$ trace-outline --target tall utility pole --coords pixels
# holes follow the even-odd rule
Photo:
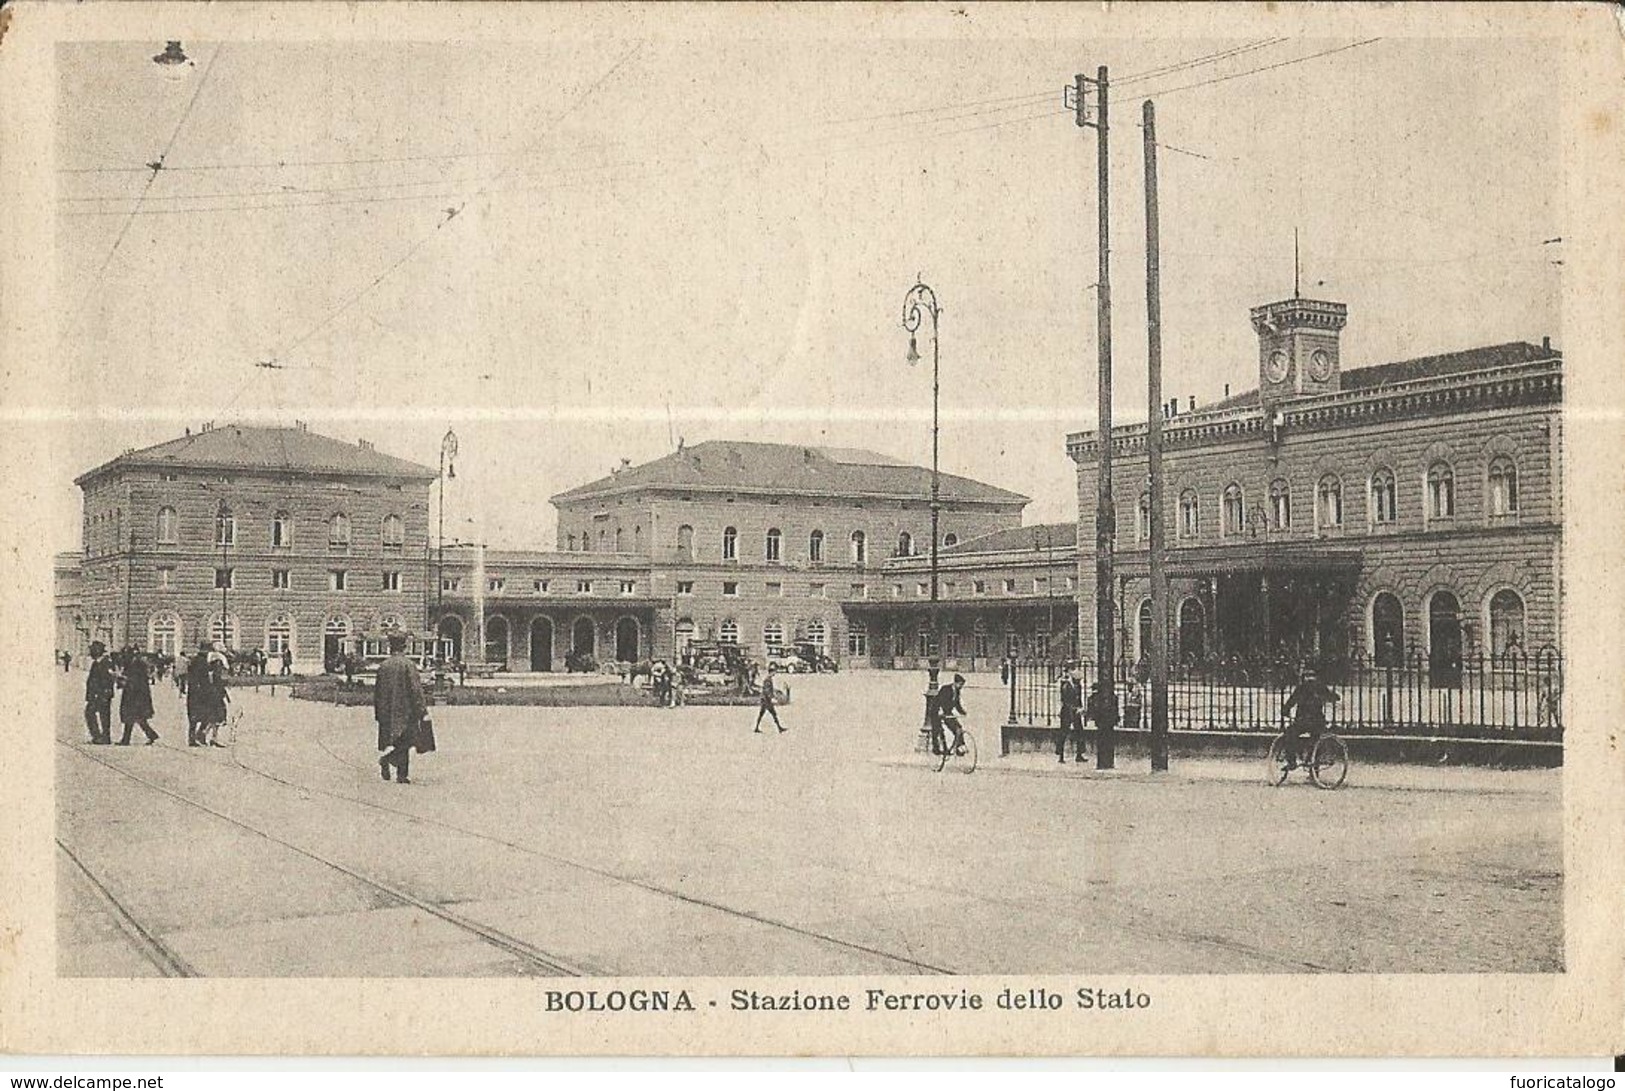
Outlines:
[[[1162,406],[1159,220],[1154,104],[1148,100],[1143,104],[1144,157],[1145,162],[1148,359],[1148,410],[1147,443],[1149,480],[1149,565],[1152,611],[1150,650],[1151,691],[1150,716],[1151,763],[1153,771],[1167,771],[1169,762],[1168,744],[1167,581],[1163,552],[1164,527],[1162,445]]]
[[[911,334],[906,360],[912,366],[920,361],[916,336],[925,316],[930,316],[933,358],[932,419],[932,461],[930,493],[931,539],[930,554],[930,645],[928,659],[927,701],[933,699],[939,686],[941,636],[939,602],[939,558],[938,554],[940,505],[939,442],[939,402],[940,380],[939,337],[940,310],[934,291],[919,278],[906,294],[903,312],[903,326]]]
[[[1099,66],[1094,81],[1081,74],[1075,75],[1076,122],[1079,127],[1095,127],[1097,134],[1098,275],[1096,287],[1097,303],[1099,449],[1095,548],[1096,552],[1095,617],[1097,677],[1109,708],[1115,713],[1114,559],[1115,519],[1112,491],[1112,399],[1109,183],[1109,111],[1107,66]],[[1097,721],[1097,769],[1114,769],[1115,745],[1112,727],[1113,713]],[[1090,122],[1086,105],[1086,90],[1092,84],[1098,96],[1094,120]]]

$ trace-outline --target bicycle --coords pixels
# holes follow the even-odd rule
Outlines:
[[[960,727],[961,740],[958,748],[948,745],[949,731],[945,728],[922,727],[919,733],[916,751],[936,757],[936,772],[942,772],[952,761],[960,773],[969,774],[976,770],[978,762],[978,750],[974,736],[968,728]]]
[[[1305,769],[1312,783],[1320,788],[1330,790],[1340,787],[1345,781],[1349,768],[1348,748],[1345,742],[1328,728],[1312,741],[1306,761],[1298,761],[1299,753],[1288,754],[1288,748],[1301,740],[1284,731],[1275,737],[1270,746],[1266,762],[1265,779],[1273,787],[1284,783],[1292,771],[1297,768]]]

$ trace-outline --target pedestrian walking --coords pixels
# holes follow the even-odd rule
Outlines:
[[[283,676],[291,676],[293,659],[290,646],[285,645],[281,652],[281,667],[280,674]]]
[[[761,733],[761,721],[764,716],[771,715],[774,723],[781,734],[787,730],[781,723],[776,709],[777,689],[777,665],[770,664],[761,685],[760,702],[754,733]]]
[[[60,652],[60,660],[64,673],[70,672],[72,659],[71,653],[67,651]]]
[[[226,706],[229,699],[226,682],[226,665],[224,657],[215,650],[213,642],[206,640],[201,643],[199,650],[188,665],[185,689],[189,730],[188,745],[222,747],[218,740],[218,728],[226,720]]]
[[[382,752],[378,759],[381,779],[391,780],[391,765],[396,769],[396,783],[409,784],[409,756],[427,709],[422,683],[417,669],[405,655],[406,641],[404,634],[391,634],[388,639],[389,656],[379,668],[374,687],[374,709],[377,726],[377,749]]]
[[[1125,730],[1132,731],[1138,730],[1140,726],[1143,706],[1143,688],[1140,681],[1132,676],[1127,683],[1124,700],[1124,710],[1123,726]]]
[[[1060,683],[1060,725],[1056,742],[1057,762],[1066,763],[1066,749],[1069,736],[1074,740],[1075,762],[1084,762],[1083,711],[1083,698],[1081,678],[1077,664],[1068,664],[1067,670]]]
[[[1104,681],[1097,681],[1092,687],[1085,712],[1085,718],[1095,724],[1098,731],[1107,731],[1115,728],[1120,721],[1120,717],[1115,687]],[[1088,760],[1080,745],[1080,761]]]
[[[127,659],[122,678],[122,693],[119,706],[119,717],[123,727],[123,733],[118,745],[129,746],[131,742],[133,728],[139,724],[146,737],[146,745],[152,745],[160,737],[149,724],[154,712],[151,688],[151,676],[146,658],[139,654],[133,654]]]
[[[85,722],[90,734],[89,743],[96,745],[107,745],[111,743],[111,706],[116,687],[114,672],[104,644],[100,641],[92,641],[89,650],[91,661],[85,688]]]

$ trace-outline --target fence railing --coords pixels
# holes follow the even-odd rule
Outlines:
[[[1562,738],[1563,661],[1556,649],[1548,646],[1529,654],[1518,648],[1494,655],[1476,654],[1450,658],[1417,656],[1374,662],[1359,658],[1314,663],[1317,674],[1340,698],[1329,713],[1340,733],[1551,739]],[[1183,663],[1169,668],[1169,729],[1193,731],[1277,731],[1281,722],[1282,706],[1302,675],[1302,664],[1237,658]],[[1009,693],[1009,724],[1054,727],[1059,723],[1059,684],[1066,671],[1063,664],[1036,660],[1005,661],[1004,676]],[[1150,703],[1146,667],[1119,661],[1111,673],[1120,710],[1126,710],[1130,678],[1138,680],[1145,705]],[[1100,675],[1096,663],[1083,659],[1077,664],[1085,695]]]

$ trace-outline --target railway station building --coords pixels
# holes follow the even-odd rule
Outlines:
[[[1345,370],[1339,340],[1349,315],[1341,303],[1295,297],[1251,310],[1258,341],[1258,387],[1196,411],[1164,413],[1164,524],[1170,582],[1169,637],[1174,661],[1357,659],[1388,665],[1421,657],[1433,671],[1459,670],[1463,657],[1560,647],[1562,556],[1562,356],[1547,343],[1514,342]],[[1138,661],[1150,643],[1149,508],[1145,423],[1113,428],[1117,638],[1120,654]],[[1082,431],[1067,438],[1067,452],[1077,465],[1080,539],[1094,541],[1099,433]],[[1095,569],[1092,549],[1078,560],[1079,601],[1088,618],[1080,642],[1092,655]]]

